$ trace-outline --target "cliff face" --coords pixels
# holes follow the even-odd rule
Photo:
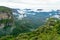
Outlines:
[[[10,33],[11,28],[13,25],[13,21],[12,12],[10,8],[2,6],[0,6],[0,33],[2,33],[3,36],[5,33],[5,35]],[[0,34],[0,35],[1,35],[1,34]]]
[[[13,18],[8,14],[10,13],[0,12],[0,22],[1,20],[0,24],[0,28],[5,26],[2,25],[6,24],[2,21],[5,20]],[[7,21],[7,23],[8,23],[8,22]]]
[[[0,13],[0,20],[3,19],[10,19],[12,17],[7,13]]]

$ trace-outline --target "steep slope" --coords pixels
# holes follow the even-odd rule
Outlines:
[[[2,22],[2,23],[5,23],[6,24],[7,22],[11,22],[11,23],[14,22],[13,24],[14,24],[13,27],[12,26],[6,26],[2,30],[0,29],[0,34],[1,36],[5,35],[5,36],[0,38],[0,40],[8,40],[9,39],[9,40],[55,40],[55,39],[58,40],[60,38],[59,34],[60,34],[60,28],[59,28],[60,27],[60,19],[57,19],[57,18],[51,18],[49,20],[47,20],[47,23],[45,25],[43,25],[45,23],[45,20],[47,18],[50,17],[49,13],[53,14],[54,16],[55,12],[39,12],[39,13],[35,12],[32,11],[30,12],[31,13],[31,15],[28,14],[26,14],[27,15],[27,17],[25,17],[22,20],[15,19],[13,21],[9,19],[5,19],[0,21],[0,23]],[[6,12],[6,10],[4,9],[3,10],[5,10],[4,12]],[[13,20],[13,17],[15,18],[15,16],[12,17]],[[17,16],[20,15],[19,13]],[[36,31],[35,28],[37,28]],[[43,25],[42,27],[41,25]],[[37,28],[38,26],[39,28]],[[34,32],[33,30],[35,30]],[[30,31],[32,31],[31,33]],[[7,12],[9,13],[8,11]],[[17,11],[15,10],[15,11]],[[14,29],[12,30],[12,29]],[[21,34],[21,33],[23,33]],[[2,35],[2,34],[4,34]],[[48,37],[48,36],[50,36]],[[10,10],[9,10],[10,11]],[[40,26],[40,27],[39,26]],[[27,33],[28,32],[28,33]],[[19,35],[20,34],[20,35]],[[12,35],[12,36],[11,35]],[[17,35],[18,35],[18,36]],[[16,36],[17,36],[17,37]],[[56,37],[55,37],[56,36]],[[16,37],[16,38],[15,38]],[[57,39],[56,38],[57,38]]]
[[[47,20],[46,24],[42,26],[41,26],[35,30],[31,32],[19,34],[17,37],[11,36],[13,35],[8,35],[0,38],[0,40],[9,40],[7,39],[12,40],[60,40],[60,19],[54,18],[49,18],[49,20]]]
[[[13,17],[11,9],[7,7],[1,6],[0,7],[0,37],[7,34],[10,34],[12,26],[13,26]]]
[[[44,25],[40,27],[34,31],[29,33],[23,33],[19,35],[18,36],[16,39],[17,40],[60,40],[60,20],[58,19],[50,18],[52,19],[49,19],[47,23]]]
[[[10,8],[2,6],[0,6],[0,12],[12,13]]]

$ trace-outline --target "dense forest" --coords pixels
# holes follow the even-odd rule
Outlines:
[[[41,26],[35,30],[31,32],[23,33],[20,34],[15,37],[11,35],[7,35],[0,38],[0,40],[9,40],[7,39],[12,40],[60,40],[60,19],[54,18],[48,18],[50,19],[46,21],[48,22],[44,23],[46,24]]]
[[[31,25],[29,23],[26,23],[23,25],[23,23],[20,24],[20,25],[16,25],[18,22],[16,22],[14,21],[14,17],[13,16],[11,16],[12,14],[10,16],[12,17],[11,19],[3,19],[3,20],[0,20],[0,24],[2,24],[2,23],[6,25],[2,29],[0,29],[0,40],[60,40],[60,19],[59,18],[49,18],[48,20],[46,20],[46,23],[44,25],[40,26],[39,27],[32,31],[29,31],[29,29],[26,26],[32,27],[28,25]],[[7,9],[7,8],[5,9],[6,8],[1,6],[0,8],[2,9],[0,9],[0,12],[7,12],[7,13],[12,13],[12,11],[10,11],[11,9],[10,9],[9,8]],[[7,25],[8,23],[12,23],[13,25]],[[12,31],[10,30],[11,28],[15,28]],[[29,32],[27,32],[28,30]],[[26,25],[26,24],[28,24]],[[24,28],[22,29],[22,28]],[[2,7],[2,8],[1,7]],[[13,19],[13,20],[12,19]],[[20,33],[21,32],[21,33]]]
[[[11,12],[11,8],[6,7],[2,6],[0,6],[0,12],[12,13]]]
[[[12,10],[10,8],[2,6],[0,6],[0,37],[10,33],[10,29],[8,28],[11,28],[14,24],[13,25],[14,21],[13,23],[14,18],[13,20]]]

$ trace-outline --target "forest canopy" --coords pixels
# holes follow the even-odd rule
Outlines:
[[[10,10],[12,9],[4,6],[0,6],[0,12],[1,12],[11,13],[12,11]]]

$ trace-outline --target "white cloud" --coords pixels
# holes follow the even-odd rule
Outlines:
[[[59,7],[60,3],[60,0],[0,0],[0,6],[5,6],[13,8],[23,8],[21,9],[28,8],[35,9],[42,8],[47,10],[50,9],[56,9],[54,10],[59,9],[60,9],[60,5]]]

